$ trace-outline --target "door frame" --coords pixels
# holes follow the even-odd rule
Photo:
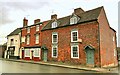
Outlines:
[[[86,65],[90,67],[94,67],[95,65],[95,48],[94,48],[90,45],[89,45],[85,47],[86,59]],[[88,50],[93,52],[93,64],[88,64],[88,61],[87,63],[88,59],[88,53],[87,52]]]

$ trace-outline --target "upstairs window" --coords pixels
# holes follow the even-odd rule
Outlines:
[[[34,35],[36,36],[36,38],[35,43],[38,44],[39,42],[39,34]]]
[[[39,31],[39,25],[36,25],[36,31]]]
[[[58,41],[58,34],[57,33],[53,33],[52,36],[52,43],[57,43]]]
[[[25,36],[22,36],[21,38],[21,42],[24,43],[25,41]]]
[[[30,35],[27,35],[27,39],[26,37],[27,41],[27,45],[29,45],[30,41]]]
[[[113,35],[113,43],[115,41],[115,37]]]
[[[14,45],[14,39],[11,39],[11,45]]]
[[[76,24],[78,20],[77,21],[77,17],[72,17],[70,20],[70,24]]]
[[[57,26],[57,22],[53,22],[52,24],[52,28],[56,28]]]
[[[71,31],[71,42],[77,42],[78,40],[78,31]]]
[[[27,28],[27,33],[30,33],[30,27]]]

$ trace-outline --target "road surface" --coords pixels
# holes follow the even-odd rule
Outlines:
[[[1,69],[0,67],[0,73],[93,73],[93,71],[89,71],[81,70],[73,69],[58,67],[52,66],[42,65],[36,64],[26,63],[16,62],[10,61],[0,60],[0,65]]]

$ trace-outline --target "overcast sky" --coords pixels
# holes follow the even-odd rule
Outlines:
[[[117,35],[118,33],[118,4],[119,0],[2,0],[4,1],[0,1],[0,44],[4,44],[2,43],[6,42],[6,38],[5,37],[11,32],[15,29],[23,26],[23,19],[25,16],[28,20],[28,24],[30,25],[34,23],[34,19],[41,19],[41,21],[49,20],[52,14],[57,14],[58,16],[58,18],[66,16],[72,14],[73,10],[76,8],[80,7],[84,10],[86,11],[89,10],[102,6],[104,6],[105,11],[110,25],[113,28],[117,31]]]

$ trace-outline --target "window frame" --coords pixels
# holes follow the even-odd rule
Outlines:
[[[26,36],[26,43],[28,45],[30,44],[30,35],[28,35]],[[29,37],[29,38],[28,38]],[[29,39],[29,40],[28,39]]]
[[[22,36],[21,39],[21,43],[24,43],[25,41],[25,36]]]
[[[52,21],[52,27],[50,28],[55,28],[59,25],[58,24],[55,20],[53,23]]]
[[[39,25],[36,25],[36,31],[37,31],[41,30],[39,29]]]
[[[75,31],[71,31],[71,42],[79,42],[78,41],[78,30],[73,30]],[[73,39],[73,33],[76,32],[77,32],[77,40],[75,41]]]
[[[30,49],[25,49],[25,54],[24,52],[25,57],[30,57]]]
[[[35,50],[34,48],[34,57],[40,57],[40,50],[41,52],[40,48],[36,48]],[[37,52],[37,56],[36,54]]]
[[[115,37],[113,35],[113,43],[115,41]]]
[[[39,44],[39,34],[36,34],[35,37],[35,44]],[[38,39],[37,37],[38,35]]]
[[[74,17],[70,18],[70,24],[72,25],[73,24],[77,24],[78,20],[76,16],[72,16]]]
[[[52,56],[53,58],[57,58],[58,56],[58,46],[52,46]],[[54,56],[53,52],[55,51],[53,51],[55,47],[56,49],[56,56]]]
[[[79,46],[77,45],[72,45],[71,48],[71,58],[79,59]],[[78,57],[73,57],[73,47],[77,47]]]
[[[52,43],[58,43],[58,33],[52,33],[52,39]],[[53,37],[55,35],[57,35],[56,42],[54,42],[54,38]]]
[[[10,45],[14,45],[14,39],[10,39]]]
[[[30,27],[27,27],[27,33],[30,33]]]
[[[115,48],[114,51],[114,56],[117,56],[117,52]]]

